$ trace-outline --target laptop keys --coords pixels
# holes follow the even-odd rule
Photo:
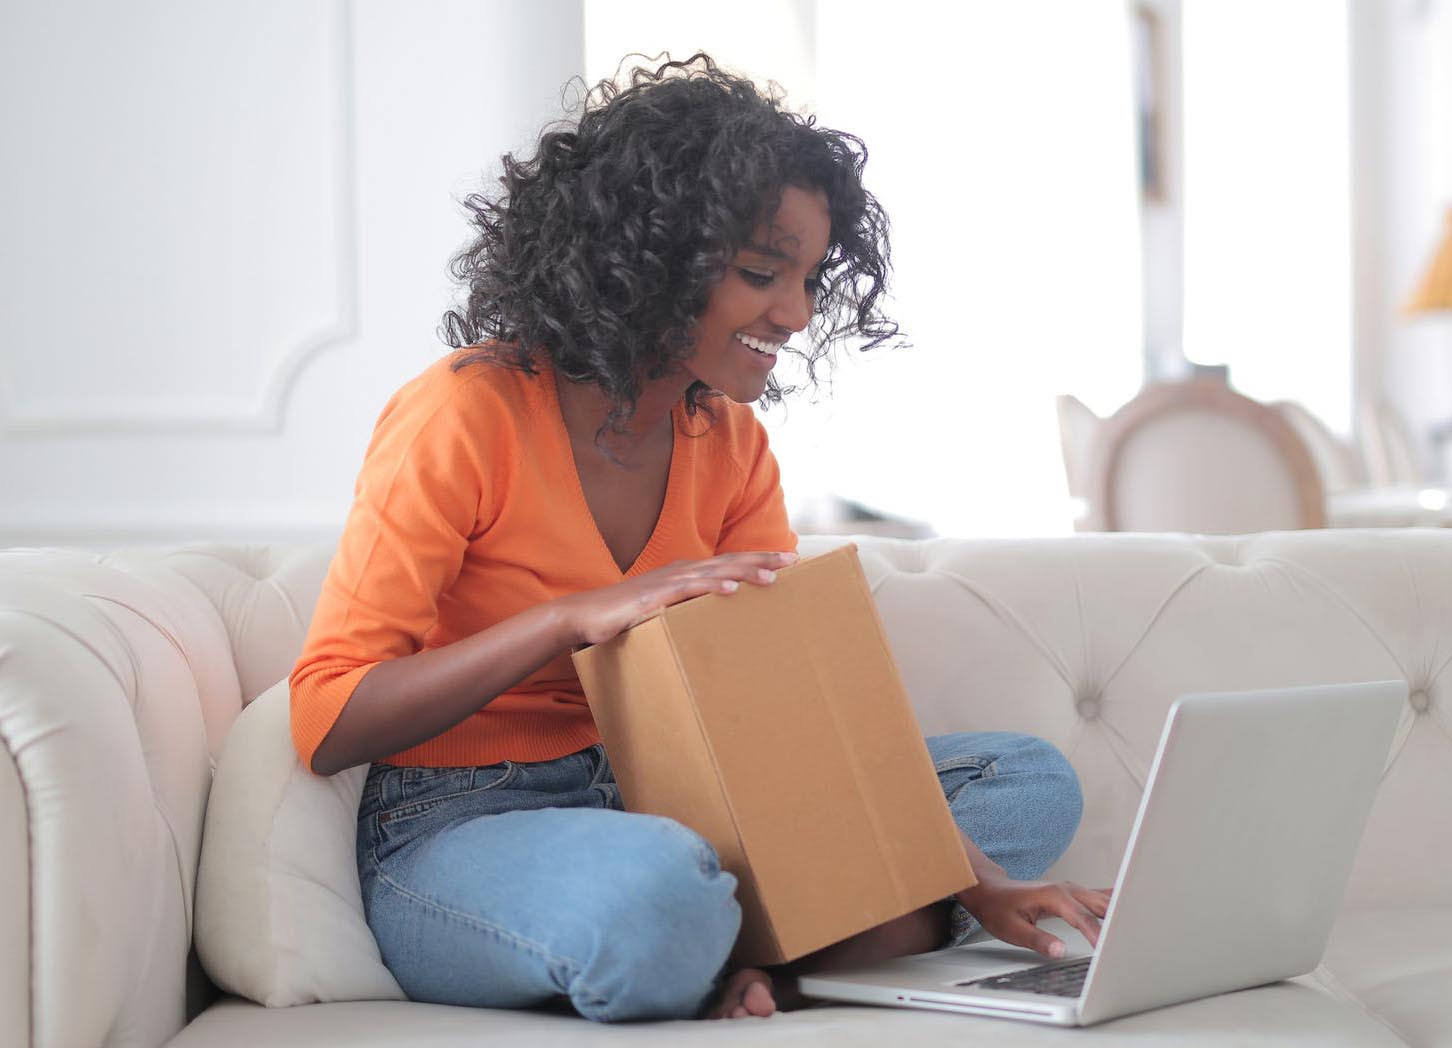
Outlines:
[[[998,990],[1007,990],[1055,996],[1078,997],[1081,993],[1093,957],[1087,957],[1077,960],[1056,963],[957,983],[953,985]]]

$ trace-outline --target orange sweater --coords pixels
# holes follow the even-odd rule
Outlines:
[[[599,532],[583,495],[548,361],[536,377],[500,366],[479,363],[454,373],[451,353],[402,387],[386,405],[377,423],[355,489],[354,502],[321,592],[300,659],[290,676],[293,744],[307,767],[363,675],[382,661],[450,644],[540,603],[571,593],[610,585],[675,561],[737,551],[790,551],[796,549],[767,436],[750,407],[714,397],[715,420],[685,417],[683,401],[672,410],[676,428],[665,503],[653,533],[638,559],[623,576]],[[387,763],[440,767],[554,759],[597,742],[599,738],[568,653],[563,654],[444,733],[403,752],[383,758]]]

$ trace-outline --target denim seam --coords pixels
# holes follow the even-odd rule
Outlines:
[[[609,767],[608,755],[605,751],[603,745],[598,743],[589,748],[599,747],[600,762],[593,775],[589,786],[594,787],[608,783],[614,783],[613,769]],[[606,775],[607,771],[611,772],[607,780]]]
[[[604,782],[593,784],[588,788],[599,794],[604,801],[606,809],[618,810],[624,810],[623,808],[619,809],[615,809],[612,802],[618,798],[618,786],[613,783]]]
[[[400,819],[407,819],[432,810],[440,804],[484,792],[489,792],[507,785],[515,775],[510,770],[496,782],[436,797],[430,797],[401,804],[392,808],[385,808],[377,812],[385,826]]]
[[[454,918],[474,930],[490,934],[499,940],[515,948],[534,953],[549,964],[562,968],[570,974],[571,981],[580,984],[580,988],[596,1001],[605,999],[591,988],[583,984],[581,978],[582,969],[578,962],[558,956],[542,945],[475,916],[452,908],[438,901],[430,899],[408,889],[390,877],[382,868],[373,855],[377,878],[399,895],[438,913]]]
[[[945,773],[973,768],[978,772],[977,778],[964,783],[945,797],[950,805],[956,801],[959,795],[973,784],[996,776],[996,760],[984,760],[978,757],[958,757],[946,759],[939,765],[935,764],[935,769],[940,776]]]
[[[429,812],[444,803],[466,797],[477,791],[463,791],[461,792],[414,802],[391,808],[383,808],[377,813],[384,826],[398,820],[406,820]]]
[[[974,768],[986,774],[991,774],[996,762],[975,756],[960,756],[958,757],[951,757],[935,763],[935,771],[941,774],[946,772]]]

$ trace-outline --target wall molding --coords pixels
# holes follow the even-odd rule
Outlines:
[[[358,178],[355,45],[353,0],[338,0],[334,8],[338,62],[335,86],[338,115],[332,147],[337,171],[337,217],[334,230],[340,298],[340,314],[330,325],[302,336],[275,364],[259,396],[249,404],[187,397],[163,406],[100,406],[87,409],[25,409],[12,383],[0,371],[0,434],[41,436],[103,433],[120,434],[281,434],[288,400],[305,369],[327,350],[359,335]]]

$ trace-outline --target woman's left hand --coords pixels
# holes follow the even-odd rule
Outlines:
[[[1043,917],[1059,917],[1081,932],[1091,945],[1097,945],[1101,919],[1106,915],[1111,895],[1110,889],[1090,889],[1071,882],[1016,881],[1005,876],[989,875],[973,887],[957,893],[955,897],[986,931],[1003,941],[1032,949],[1050,958],[1062,958],[1067,947],[1059,938],[1036,927],[1036,922]]]

